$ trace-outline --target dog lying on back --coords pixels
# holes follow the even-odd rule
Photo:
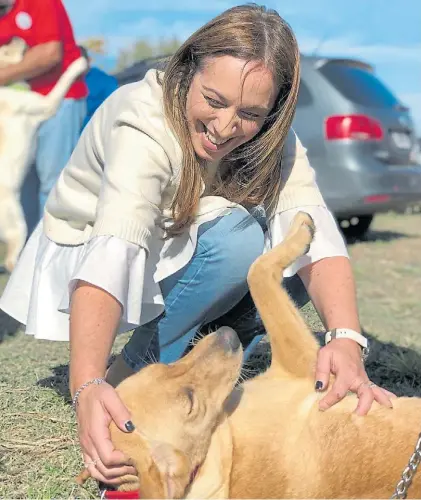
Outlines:
[[[136,428],[133,434],[123,433],[112,423],[110,428],[114,445],[125,453],[137,470],[138,476],[123,476],[120,490],[140,490],[140,498],[386,498],[390,497],[413,451],[421,426],[421,398],[396,398],[392,410],[376,403],[366,417],[360,417],[353,413],[357,396],[351,395],[325,412],[319,412],[318,402],[322,395],[314,391],[314,367],[319,346],[298,311],[280,284],[284,269],[307,250],[312,240],[314,228],[311,218],[306,213],[298,213],[284,242],[257,259],[250,269],[248,279],[251,293],[270,337],[272,360],[270,368],[263,374],[236,387],[241,368],[242,349],[234,330],[223,327],[200,341],[188,355],[171,365],[153,364],[123,381],[116,389],[130,411]],[[421,498],[421,473],[414,481],[409,493],[412,498]],[[77,480],[81,483],[89,476],[85,469]]]
[[[36,146],[36,134],[41,123],[52,117],[56,112],[60,104],[74,80],[87,70],[87,60],[82,57],[73,62],[66,70],[50,93],[46,96],[25,89],[24,84],[20,83],[16,86],[6,86],[0,87],[0,239],[6,243],[5,267],[9,272],[13,269],[26,240],[27,234],[26,224],[20,202],[20,192],[25,177],[34,158]],[[0,48],[0,66],[19,62],[23,56],[24,46],[17,38],[8,45]]]

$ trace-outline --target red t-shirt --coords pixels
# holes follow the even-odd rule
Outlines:
[[[34,78],[28,81],[32,90],[44,95],[49,93],[68,66],[81,55],[75,41],[71,24],[61,0],[17,0],[9,13],[0,18],[0,45],[8,44],[13,37],[20,37],[30,47],[53,41],[58,41],[62,43],[63,57],[62,63],[45,74]],[[87,88],[83,76],[76,80],[65,97],[79,99],[87,96]]]

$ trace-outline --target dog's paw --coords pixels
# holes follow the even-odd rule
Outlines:
[[[301,211],[296,214],[296,215],[294,219],[293,224],[295,223],[295,220],[297,220],[297,225],[302,226],[303,226],[309,231],[311,239],[313,239],[315,234],[315,226],[314,221],[310,214],[306,212]]]
[[[289,238],[297,244],[300,249],[298,253],[302,255],[306,254],[310,250],[310,245],[314,237],[315,233],[315,225],[311,215],[305,212],[301,211],[295,215],[290,228],[289,234]]]

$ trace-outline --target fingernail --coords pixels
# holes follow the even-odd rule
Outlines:
[[[135,429],[135,427],[131,420],[130,420],[126,422],[125,423],[125,427],[128,432],[133,432]]]
[[[323,382],[319,380],[317,381],[316,381],[315,385],[315,389],[316,391],[320,391],[323,387]]]

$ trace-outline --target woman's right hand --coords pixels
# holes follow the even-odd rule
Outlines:
[[[97,385],[93,384],[85,388],[80,394],[76,411],[77,415],[79,440],[82,450],[84,462],[92,478],[110,485],[119,485],[121,476],[128,474],[136,476],[136,469],[128,464],[128,458],[121,452],[115,449],[112,443],[109,427],[112,420],[122,432],[133,432],[134,426],[130,419],[130,414],[113,387],[107,383]]]

